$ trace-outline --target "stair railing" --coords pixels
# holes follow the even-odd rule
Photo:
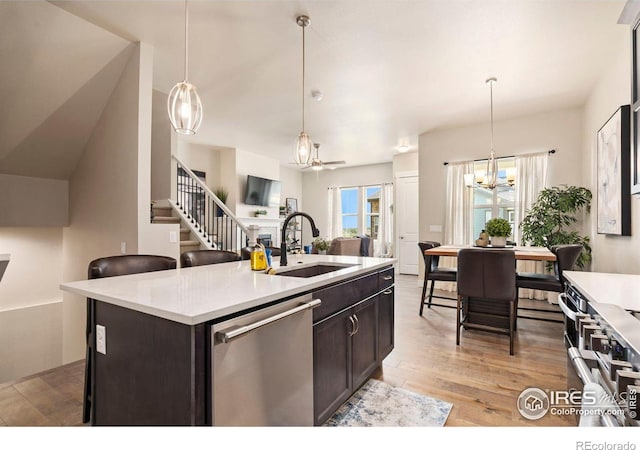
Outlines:
[[[232,251],[241,254],[241,249],[247,245],[249,231],[215,194],[206,185],[199,177],[174,155],[171,155],[177,166],[176,177],[176,197],[172,202],[182,217],[188,224],[192,231],[203,245],[210,249]]]

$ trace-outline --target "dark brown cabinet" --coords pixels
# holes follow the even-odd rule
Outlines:
[[[316,425],[322,425],[361,385],[367,381],[382,361],[393,349],[394,304],[393,297],[393,273],[391,268],[391,272],[385,271],[384,284],[379,274],[354,280],[362,286],[355,290],[353,281],[337,285],[314,293],[314,297],[322,298],[325,311],[334,310],[334,304],[340,304],[343,309],[330,315],[322,314],[315,323],[313,332],[314,344],[314,420]],[[358,295],[363,293],[372,294],[364,298]]]

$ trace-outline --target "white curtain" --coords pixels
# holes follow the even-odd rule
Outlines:
[[[387,256],[389,257],[393,255],[392,247],[393,237],[393,197],[394,187],[392,183],[385,183],[381,186],[379,210],[379,223],[378,236],[374,244],[374,256]]]
[[[516,226],[514,232],[514,239],[517,243],[526,245],[526,243],[521,242],[519,225],[537,198],[540,191],[546,187],[547,170],[548,162],[548,152],[542,153],[515,157],[516,172],[515,199],[515,220]],[[545,263],[532,261],[517,261],[517,272],[530,272],[545,273]],[[539,299],[543,299],[547,298],[547,292],[527,289],[521,289],[519,293],[520,298]]]
[[[468,245],[474,242],[473,229],[473,190],[466,187],[464,177],[465,173],[473,173],[474,169],[473,161],[461,163],[450,163],[447,167],[445,229],[443,245]],[[440,266],[449,267],[457,267],[457,262],[456,258],[450,257],[440,257]],[[436,288],[451,291],[456,291],[456,283],[446,282],[438,282]]]
[[[342,236],[342,217],[341,194],[339,187],[330,187],[328,190],[328,214],[329,222],[328,235],[327,237],[329,241],[337,237]]]

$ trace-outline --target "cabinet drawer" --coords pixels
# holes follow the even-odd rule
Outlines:
[[[318,298],[322,300],[322,304],[313,310],[313,319],[314,323],[319,321],[370,296],[375,295],[378,291],[378,273],[373,273],[356,279],[350,280],[312,293],[314,299]]]
[[[394,284],[394,268],[390,267],[379,272],[378,275],[378,282],[379,290],[386,289]]]

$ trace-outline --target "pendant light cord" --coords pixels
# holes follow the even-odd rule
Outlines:
[[[493,81],[492,81],[488,84],[490,84],[490,104],[491,134],[491,150],[493,153],[494,147],[494,140],[493,142],[494,134],[494,130],[493,109]]]
[[[302,130],[304,133],[305,125],[305,101],[304,97],[305,89],[305,30],[306,26],[302,25],[302,44],[303,42],[302,49]]]
[[[185,82],[188,81],[188,0],[185,0],[185,27],[184,31],[185,35],[185,61],[184,66],[185,64],[184,73],[185,73],[184,78]]]

